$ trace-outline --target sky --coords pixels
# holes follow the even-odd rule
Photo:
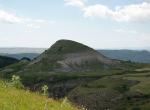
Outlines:
[[[65,39],[74,40],[83,43],[96,49],[150,49],[150,0],[0,0],[0,47],[30,47],[47,48],[51,46],[54,42],[60,39]]]

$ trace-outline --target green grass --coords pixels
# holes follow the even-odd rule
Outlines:
[[[84,105],[85,108],[88,108],[88,110],[105,110],[106,108],[112,110],[124,110],[123,107],[124,109],[124,104],[122,99],[122,95],[117,91],[109,88],[90,88],[81,86],[74,89],[74,90],[70,92],[68,98],[69,96],[69,99],[75,103],[79,104],[80,106],[83,105]]]
[[[116,90],[122,93],[122,92],[126,92],[132,84],[131,80],[130,82],[127,80],[126,80],[119,78],[105,77],[103,78],[102,78],[98,80],[94,81],[91,83],[87,84],[87,87],[92,88],[107,88]]]
[[[69,103],[67,99],[65,99],[61,101],[56,101],[52,99],[49,99],[44,96],[43,96],[38,93],[33,93],[29,91],[21,90],[19,90],[15,88],[11,87],[7,87],[3,81],[0,81],[0,110],[77,110],[77,108],[76,108]]]
[[[133,76],[135,77],[126,77],[126,79],[139,81],[139,83],[135,85],[130,88],[131,91],[135,91],[148,95],[150,95],[150,77],[139,77]]]
[[[150,95],[150,68],[139,68],[141,69],[136,69],[134,73],[124,75],[124,79],[133,80],[140,82],[139,83],[131,87],[130,86],[130,91],[134,91],[142,93],[146,95]]]

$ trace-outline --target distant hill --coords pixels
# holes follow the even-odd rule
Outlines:
[[[26,57],[32,59],[36,57],[47,49],[43,48],[23,48],[17,47],[15,48],[0,48],[0,55],[6,56],[18,59],[19,60],[23,58],[24,57]]]
[[[2,56],[0,56],[0,68],[7,66],[11,64],[13,64],[17,62],[18,62],[18,60],[14,58]]]
[[[21,59],[25,57],[26,57],[32,60],[33,59],[39,55],[41,54],[39,53],[19,53],[17,54],[3,54],[6,56],[15,58],[20,60]]]
[[[100,52],[104,55],[110,58],[115,59],[123,60],[127,61],[131,60],[129,61],[144,63],[150,63],[150,52],[148,51],[144,51],[130,50],[97,50]]]
[[[54,44],[47,50],[40,55],[32,61],[31,62],[28,66],[27,70],[31,70],[34,69],[34,71],[42,71],[40,70],[47,71],[59,71],[63,72],[72,71],[83,71],[91,69],[98,65],[103,68],[103,66],[108,66],[117,64],[120,61],[115,60],[111,60],[95,50],[85,45],[74,41],[68,40],[59,40]]]
[[[40,53],[44,52],[45,48],[29,48],[15,47],[17,48],[13,47],[15,48],[0,48],[0,54],[16,54],[20,53],[18,54],[23,53]]]

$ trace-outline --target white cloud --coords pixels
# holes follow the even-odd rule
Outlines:
[[[85,2],[84,4],[85,0],[64,0],[67,6],[68,5],[75,6],[80,8],[84,8],[85,4]]]
[[[84,17],[89,17],[104,18],[111,19],[117,21],[126,21],[124,22],[133,21],[149,21],[150,19],[150,4],[149,2],[145,2],[138,4],[133,4],[120,7],[116,7],[116,8],[117,9],[113,10],[106,6],[101,4],[91,5],[86,5],[86,3],[82,1],[84,0],[79,0],[80,5],[80,9],[83,11]],[[66,3],[71,5],[73,6],[77,6],[76,0],[65,0]],[[82,3],[82,8],[81,6]]]
[[[23,18],[22,18],[10,13],[3,10],[0,10],[0,22],[14,23],[22,23],[23,22]]]
[[[103,5],[99,4],[95,4],[97,5],[88,6],[85,8],[84,9],[84,16],[87,17],[97,17],[104,18],[108,16],[111,16],[112,11],[107,7]]]
[[[23,17],[18,16],[15,14],[5,11],[0,9],[0,22],[4,23],[17,24],[23,25],[30,28],[34,28],[37,29],[41,27],[41,25],[46,24],[54,24],[55,22],[56,21],[51,21],[40,19],[34,19]]]

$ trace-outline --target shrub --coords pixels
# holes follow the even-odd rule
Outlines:
[[[24,87],[19,76],[13,75],[12,78],[12,86],[18,89],[20,89],[24,88]]]
[[[49,86],[45,85],[42,87],[43,95],[46,96],[48,95],[48,87]]]

